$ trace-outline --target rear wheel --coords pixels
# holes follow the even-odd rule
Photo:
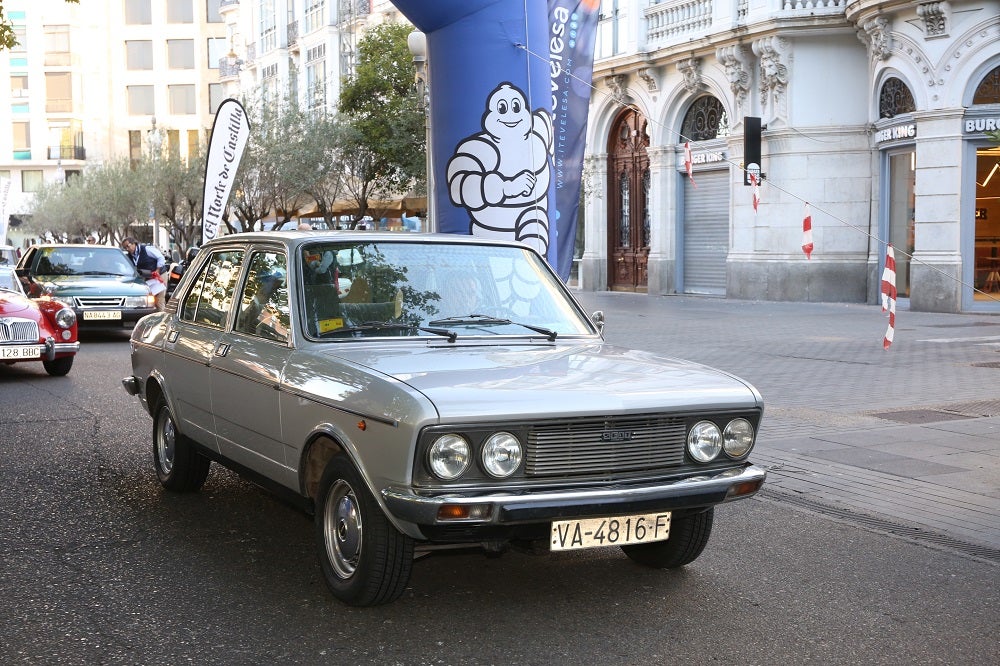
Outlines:
[[[162,396],[158,401],[154,410],[153,447],[154,466],[160,483],[168,490],[179,492],[197,491],[204,483],[208,475],[211,461],[198,452],[194,442],[179,432],[176,427],[174,417]]]
[[[74,362],[75,356],[64,356],[66,357],[57,358],[53,360],[42,360],[43,366],[47,373],[52,376],[65,376],[70,370]]]
[[[622,549],[628,557],[637,563],[656,568],[675,568],[683,566],[697,559],[707,544],[710,536],[714,517],[714,507],[702,512],[671,520],[669,540],[659,542],[622,546]]]
[[[388,521],[349,459],[341,454],[331,459],[323,474],[315,504],[315,533],[321,567],[327,585],[338,599],[352,606],[373,606],[390,602],[402,595],[409,580],[413,559],[414,541],[399,531]]]

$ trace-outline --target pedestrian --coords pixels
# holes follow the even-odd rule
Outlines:
[[[135,265],[141,276],[146,279],[146,283],[156,300],[155,304],[158,311],[163,311],[165,306],[165,296],[166,286],[161,275],[166,266],[166,261],[161,251],[153,245],[139,243],[135,238],[130,236],[124,239],[121,246]]]

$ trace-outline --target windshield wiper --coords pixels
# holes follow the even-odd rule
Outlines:
[[[102,271],[85,271],[83,272],[75,273],[78,275],[93,275],[110,276],[125,277],[121,273],[117,273]]]
[[[422,327],[403,323],[370,321],[361,323],[357,325],[332,330],[319,337],[340,333],[346,333],[387,330],[417,330],[430,333],[448,338],[448,342],[454,343],[457,338],[457,333],[446,329],[440,328]]]
[[[457,325],[513,325],[522,327],[545,335],[549,341],[555,341],[558,334],[556,331],[520,322],[516,322],[509,319],[494,317],[489,315],[477,314],[473,313],[465,316],[451,317],[430,321],[429,324],[433,326],[442,325],[448,326]]]

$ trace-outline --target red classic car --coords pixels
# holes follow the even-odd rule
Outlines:
[[[0,267],[0,363],[7,364],[28,361],[41,361],[47,373],[54,376],[63,376],[69,372],[80,345],[77,339],[77,320],[74,311],[60,302],[46,299],[32,300],[26,296],[20,279],[12,268]]]

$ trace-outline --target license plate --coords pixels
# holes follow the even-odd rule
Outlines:
[[[36,358],[40,357],[40,348],[36,346],[15,346],[13,347],[0,347],[0,358],[5,359],[19,359]]]
[[[566,550],[647,543],[666,540],[669,536],[671,512],[561,521],[553,521],[551,528],[551,551]]]
[[[123,317],[120,311],[84,311],[83,316],[84,320],[119,320]]]

